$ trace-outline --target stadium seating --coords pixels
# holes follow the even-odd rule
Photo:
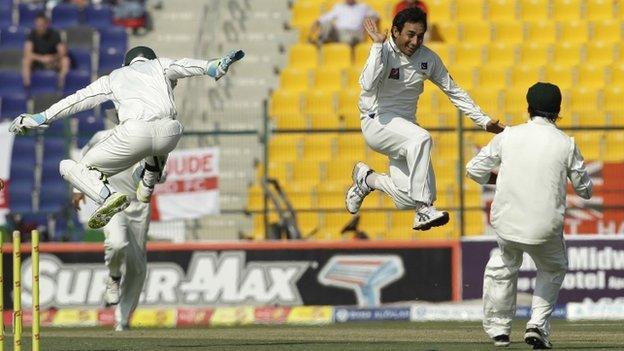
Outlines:
[[[113,15],[112,9],[109,6],[100,4],[87,6],[85,9],[86,22],[90,27],[98,29],[110,27],[112,25]]]
[[[34,20],[37,14],[45,11],[44,6],[40,4],[28,3],[19,3],[18,5],[19,23],[18,21],[20,27],[25,27],[30,28],[34,25]]]
[[[79,24],[79,10],[76,5],[68,4],[61,4],[56,5],[52,10],[51,17],[51,23],[52,27],[59,29],[75,26]]]
[[[425,2],[429,8],[430,30],[434,24],[444,41],[424,42],[441,57],[451,75],[487,113],[511,124],[525,123],[527,119],[526,89],[537,81],[548,81],[559,85],[563,92],[562,117],[557,123],[562,127],[605,127],[624,124],[621,115],[624,111],[624,64],[624,47],[621,43],[624,7],[604,0],[430,0]],[[280,86],[272,93],[269,113],[279,129],[297,126],[312,130],[354,128],[348,131],[321,135],[327,139],[322,143],[312,142],[314,133],[274,136],[270,143],[269,157],[276,175],[282,182],[308,185],[307,191],[298,188],[293,202],[296,208],[318,207],[319,213],[302,213],[300,222],[309,230],[320,228],[314,238],[345,239],[337,233],[350,216],[336,210],[342,209],[344,192],[349,187],[351,166],[358,160],[364,160],[381,171],[387,171],[387,158],[368,148],[359,132],[359,112],[356,107],[359,96],[358,77],[370,51],[370,40],[351,49],[341,44],[326,44],[318,47],[302,42],[290,46],[287,65],[280,74]],[[390,199],[375,192],[375,198],[367,199],[364,206],[377,206],[362,217],[362,227],[374,238],[452,238],[457,234],[459,224],[455,219],[447,226],[428,233],[417,233],[409,230],[414,215],[408,211],[395,211]],[[457,174],[457,138],[454,133],[434,132],[434,161],[439,193],[438,206],[456,207],[458,203]],[[457,127],[457,111],[441,91],[427,82],[418,104],[417,122],[426,128]],[[605,137],[605,132],[578,132],[578,139],[587,159],[622,159],[608,145],[624,145],[615,138]],[[292,24],[299,28],[308,26],[336,1],[299,0],[294,3]],[[485,231],[484,211],[467,211],[466,216],[466,235],[478,235]],[[475,149],[491,140],[491,134],[477,133],[467,137],[465,159],[471,157]],[[481,188],[471,182],[466,182],[465,200],[472,206],[481,206]],[[388,1],[364,0],[382,14],[382,26],[389,24]],[[464,120],[464,125],[471,126],[470,121]]]
[[[0,29],[0,48],[7,49],[23,49],[24,44],[28,33],[29,32],[26,28],[14,26],[3,28]]]

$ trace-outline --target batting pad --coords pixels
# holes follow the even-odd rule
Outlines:
[[[77,189],[86,195],[100,205],[101,205],[111,193],[111,191],[103,181],[104,177],[102,173],[94,169],[89,169],[82,164],[69,159],[61,160],[59,167],[60,173],[64,179],[73,185]]]

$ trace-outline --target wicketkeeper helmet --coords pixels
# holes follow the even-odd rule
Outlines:
[[[128,51],[125,55],[124,60],[124,66],[128,66],[136,57],[144,57],[150,60],[157,58],[156,54],[151,48],[144,46],[136,46]]]

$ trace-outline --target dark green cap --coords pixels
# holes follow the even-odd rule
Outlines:
[[[125,55],[124,60],[124,66],[128,66],[134,58],[139,57],[144,57],[150,60],[158,58],[155,53],[151,48],[144,46],[136,46],[128,51]]]
[[[558,114],[561,107],[562,96],[559,87],[553,84],[549,83],[538,82],[529,88],[526,97],[529,106],[538,114],[541,112],[549,115]]]

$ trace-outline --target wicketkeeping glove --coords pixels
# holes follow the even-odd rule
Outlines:
[[[25,133],[27,129],[44,130],[49,127],[46,123],[45,125],[46,120],[45,116],[40,113],[34,115],[28,114],[22,114],[18,117],[13,120],[9,127],[9,131],[17,135],[21,135]]]
[[[220,59],[218,65],[209,67],[209,75],[214,76],[215,80],[219,80],[223,76],[226,74],[230,66],[235,62],[243,58],[246,54],[241,50],[234,50],[229,53]]]

